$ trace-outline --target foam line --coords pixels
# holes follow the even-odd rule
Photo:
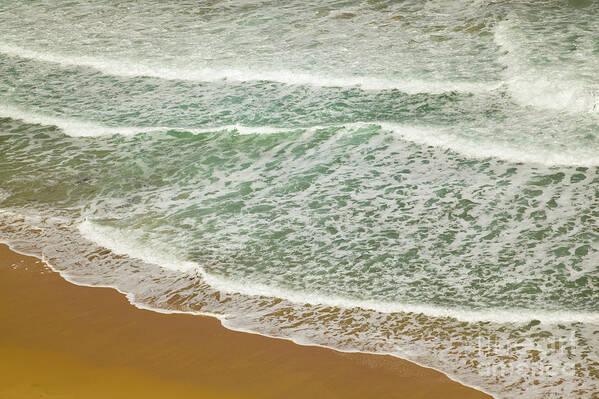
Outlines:
[[[521,147],[491,142],[477,143],[446,133],[441,130],[423,126],[414,126],[384,122],[354,122],[342,124],[326,125],[317,125],[306,127],[289,128],[268,126],[255,126],[229,125],[199,128],[165,127],[109,127],[75,119],[48,116],[41,114],[31,113],[10,105],[0,105],[0,115],[24,121],[28,123],[57,126],[66,134],[73,137],[94,137],[119,134],[127,136],[142,133],[172,131],[180,131],[198,134],[207,132],[228,131],[236,131],[240,134],[270,134],[317,130],[334,127],[354,129],[370,126],[378,126],[384,130],[391,131],[407,141],[422,145],[444,148],[470,158],[480,159],[489,158],[495,158],[518,163],[532,163],[550,166],[599,166],[599,154],[591,149],[573,149],[563,150],[538,148],[525,150]]]
[[[290,132],[304,130],[304,128],[283,128],[264,126],[266,127],[256,127],[240,125],[229,125],[210,127],[197,128],[191,129],[187,128],[163,126],[153,127],[143,127],[127,126],[113,127],[71,118],[65,118],[29,112],[17,107],[10,105],[0,105],[0,117],[8,117],[12,119],[22,120],[27,123],[58,127],[66,134],[72,137],[90,137],[109,136],[117,134],[127,136],[143,133],[166,131],[180,131],[194,133],[200,133],[220,131],[236,131],[240,134],[269,134]]]
[[[58,127],[66,134],[73,137],[93,137],[118,134],[125,135],[132,135],[138,133],[160,130],[160,128],[134,127],[109,127],[76,119],[59,117],[29,112],[11,105],[0,105],[0,116],[21,120],[27,123]]]
[[[107,74],[126,77],[141,76],[154,77],[167,80],[182,80],[208,82],[227,81],[240,82],[263,81],[269,81],[292,85],[304,85],[320,87],[359,87],[366,90],[379,90],[396,89],[409,94],[426,93],[436,94],[453,91],[464,92],[484,92],[498,88],[502,84],[497,82],[485,83],[481,82],[445,81],[430,81],[414,79],[391,79],[363,76],[355,76],[335,77],[304,72],[285,70],[257,70],[234,68],[217,68],[203,67],[190,69],[153,67],[134,61],[123,61],[97,58],[86,56],[71,56],[42,52],[24,48],[5,43],[0,43],[0,52],[10,56],[59,64],[65,66],[86,67],[95,69]]]
[[[179,259],[136,241],[127,231],[105,226],[100,226],[86,219],[78,227],[80,232],[86,239],[110,250],[116,254],[129,256],[169,269],[185,273],[196,272],[214,289],[222,292],[239,294],[249,296],[263,296],[283,299],[292,303],[336,307],[347,309],[358,308],[384,313],[416,313],[438,318],[451,318],[466,322],[525,323],[536,320],[546,324],[571,323],[577,322],[588,323],[599,323],[599,313],[568,311],[551,311],[527,309],[497,309],[473,310],[453,308],[424,304],[413,304],[352,299],[338,296],[328,296],[315,293],[294,291],[252,282],[240,282],[209,273],[198,263]]]
[[[526,148],[516,145],[511,145],[488,141],[478,143],[464,139],[454,135],[424,127],[417,127],[381,122],[376,122],[381,128],[395,132],[406,140],[419,144],[448,149],[467,157],[480,159],[489,158],[495,158],[518,163],[531,163],[549,166],[599,166],[599,154],[594,150],[590,148],[559,149],[555,148]]]

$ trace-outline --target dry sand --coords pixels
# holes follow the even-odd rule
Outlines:
[[[289,341],[226,330],[217,319],[181,314],[161,314],[136,308],[114,289],[81,287],[68,283],[37,259],[18,254],[0,244],[0,399],[57,398],[89,399],[98,398],[417,398],[482,398],[488,396],[451,380],[441,373],[390,356],[342,353],[318,347],[299,346]]]

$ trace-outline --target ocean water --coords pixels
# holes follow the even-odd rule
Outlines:
[[[115,287],[141,308],[214,315],[229,328],[343,350],[393,354],[442,371],[454,379],[500,398],[597,397],[599,390],[599,3],[588,1],[288,1],[87,1],[0,1],[0,238],[19,250],[38,255],[69,280],[78,284]]]

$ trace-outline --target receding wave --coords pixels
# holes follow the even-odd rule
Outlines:
[[[590,312],[552,311],[525,309],[492,309],[472,310],[444,307],[426,304],[412,304],[392,302],[381,302],[323,295],[316,293],[288,290],[259,283],[237,281],[209,273],[199,264],[193,261],[183,260],[138,242],[125,231],[110,227],[98,225],[86,219],[78,227],[82,235],[87,239],[120,255],[124,255],[163,267],[185,273],[196,272],[213,288],[224,293],[232,293],[250,296],[262,296],[283,299],[293,303],[330,306],[349,309],[358,308],[384,313],[414,313],[440,318],[451,318],[466,322],[475,322],[484,321],[502,323],[519,323],[535,320],[549,324],[580,322],[589,323],[599,323],[599,314]]]
[[[497,89],[501,83],[487,83],[452,81],[431,81],[415,79],[392,79],[364,76],[348,76],[336,77],[301,71],[283,70],[255,70],[240,68],[217,68],[203,67],[188,69],[152,67],[136,61],[123,61],[84,56],[77,56],[63,55],[41,52],[4,43],[0,43],[0,52],[6,55],[69,66],[89,67],[107,74],[127,77],[142,76],[152,77],[169,80],[183,80],[209,82],[228,81],[238,82],[259,81],[269,81],[292,85],[305,85],[321,87],[357,87],[367,90],[379,90],[396,89],[409,94],[424,93],[430,93],[435,94],[454,91],[461,92],[482,92]]]

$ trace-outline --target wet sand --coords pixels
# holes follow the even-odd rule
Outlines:
[[[177,314],[162,314],[136,308],[114,289],[81,287],[65,281],[36,258],[19,255],[0,244],[0,399],[48,398],[76,399],[113,398],[418,398],[484,398],[488,396],[451,380],[441,373],[390,356],[342,353],[324,348],[301,346],[288,341],[227,330],[214,318]]]

